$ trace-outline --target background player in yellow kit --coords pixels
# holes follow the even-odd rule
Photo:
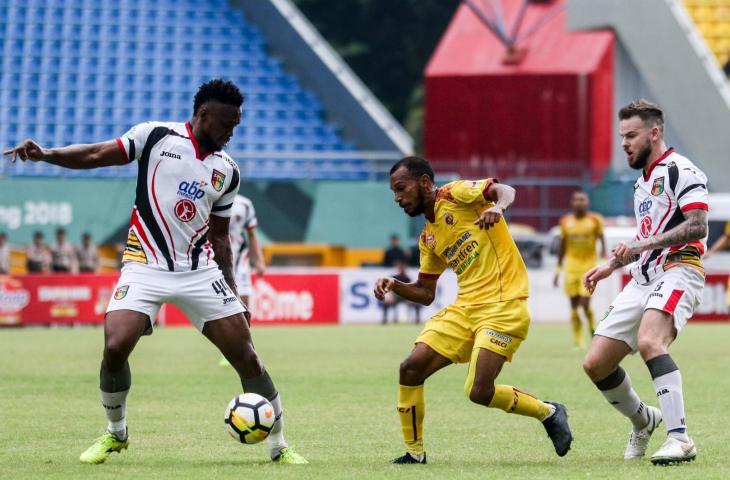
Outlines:
[[[559,456],[564,456],[570,448],[572,440],[565,407],[561,404],[544,402],[509,385],[494,385],[505,361],[509,361],[527,335],[530,322],[530,313],[527,305],[528,283],[526,267],[502,216],[514,200],[514,189],[490,179],[474,181],[455,181],[437,189],[434,184],[434,174],[428,162],[420,157],[406,157],[397,162],[390,171],[390,187],[398,204],[413,218],[422,214],[427,218],[419,240],[420,272],[416,283],[404,283],[392,278],[381,278],[376,282],[374,295],[382,301],[389,290],[408,300],[427,305],[434,300],[438,277],[448,266],[457,274],[459,291],[456,301],[439,312],[426,324],[409,356],[400,366],[398,410],[407,452],[392,463],[427,463],[423,443],[424,382],[431,375],[449,364],[470,362],[464,391],[470,400],[481,405],[535,418],[542,422]]]
[[[571,323],[574,336],[575,345],[582,348],[586,345],[582,332],[579,308],[582,308],[591,336],[595,329],[594,316],[590,306],[590,294],[583,285],[582,276],[597,264],[596,242],[601,241],[601,257],[606,258],[606,245],[603,230],[603,220],[601,216],[588,210],[589,206],[589,198],[586,192],[580,190],[573,193],[570,204],[572,212],[565,215],[560,219],[560,241],[557,254],[558,258],[558,265],[553,284],[557,287],[561,270],[565,270],[564,283],[565,293],[570,298],[571,316]]]

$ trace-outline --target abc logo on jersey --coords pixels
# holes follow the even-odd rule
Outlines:
[[[177,194],[191,200],[198,200],[202,198],[205,194],[203,187],[207,184],[203,181],[198,182],[196,181],[190,181],[192,182],[182,181],[179,185]]]

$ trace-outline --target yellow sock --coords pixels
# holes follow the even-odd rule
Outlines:
[[[495,385],[495,393],[489,405],[490,408],[495,408],[500,409],[506,412],[535,418],[542,421],[552,412],[552,408],[547,404],[536,398],[509,385]]]
[[[584,310],[587,319],[589,328],[592,336],[594,334],[595,330],[594,314],[591,308],[587,308]]]
[[[399,385],[398,408],[398,412],[402,430],[403,436],[407,451],[415,455],[421,455],[424,453],[423,442],[423,421],[425,414],[424,385],[414,386],[409,386]]]
[[[582,328],[579,313],[577,308],[571,308],[571,324],[575,343],[579,346],[583,346],[584,342],[582,335]]]

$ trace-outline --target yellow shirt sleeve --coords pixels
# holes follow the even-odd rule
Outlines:
[[[730,236],[730,221],[726,223],[725,228],[725,235]]]
[[[465,180],[453,182],[447,186],[450,190],[450,194],[456,203],[467,204],[471,204],[481,200],[481,202],[486,201],[484,195],[485,193],[493,183],[497,183],[496,179],[489,178],[475,181]]]
[[[433,234],[424,229],[420,235],[418,247],[419,247],[420,261],[419,275],[434,276],[439,276],[446,268],[446,262],[434,252],[434,238]]]

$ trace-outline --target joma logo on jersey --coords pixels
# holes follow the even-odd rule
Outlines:
[[[181,158],[182,157],[178,154],[173,153],[164,151],[162,151],[160,155],[163,157],[167,157],[176,159],[180,160]]]
[[[179,185],[177,194],[191,200],[199,200],[206,194],[202,187],[206,186],[204,181],[197,182],[197,181],[186,182],[188,181],[182,181]]]
[[[647,197],[639,206],[639,214],[642,216],[648,214],[651,208],[653,203],[651,199]]]

